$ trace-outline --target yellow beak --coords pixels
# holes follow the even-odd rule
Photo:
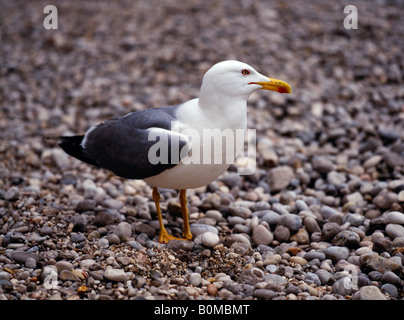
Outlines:
[[[275,91],[281,93],[292,93],[292,89],[290,85],[284,81],[276,79],[270,78],[267,79],[270,81],[255,82],[250,84],[257,84],[261,86],[261,89]]]

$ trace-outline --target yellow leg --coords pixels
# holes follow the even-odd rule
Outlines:
[[[164,226],[160,207],[160,195],[156,186],[153,189],[152,196],[156,206],[160,228],[159,242],[162,243],[166,243],[171,240],[186,240],[184,239],[180,239],[173,236],[168,233]]]
[[[182,212],[183,221],[184,225],[184,231],[183,235],[185,239],[191,240],[192,238],[192,234],[190,230],[189,221],[189,215],[187,207],[187,200],[186,193],[186,189],[181,189],[180,192],[180,201]]]

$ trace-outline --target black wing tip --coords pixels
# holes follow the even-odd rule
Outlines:
[[[60,137],[60,141],[58,144],[66,153],[82,161],[87,163],[98,167],[98,165],[96,161],[88,155],[88,152],[83,148],[81,144],[84,138],[84,135],[78,135],[76,136],[64,136]]]

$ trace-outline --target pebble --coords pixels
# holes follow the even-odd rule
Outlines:
[[[305,217],[303,221],[305,229],[310,233],[321,232],[321,230],[315,218],[308,216],[309,217]]]
[[[350,248],[355,248],[359,247],[360,240],[361,240],[359,235],[356,232],[347,230],[343,230],[336,234],[332,241],[331,241],[334,246],[338,246],[342,247],[344,246]]]
[[[58,279],[62,280],[63,281],[78,281],[81,279],[78,276],[71,271],[69,270],[64,269],[60,271],[58,275]]]
[[[121,239],[125,238],[130,238],[132,235],[132,226],[127,222],[120,222],[116,227],[114,231],[115,234]]]
[[[280,242],[288,242],[290,238],[290,230],[286,227],[282,225],[277,225],[277,226],[274,231],[274,238]]]
[[[190,225],[191,232],[194,237],[201,235],[206,232],[210,232],[216,234],[218,234],[218,231],[216,227],[210,225],[193,223],[193,224]]]
[[[303,266],[307,264],[307,260],[305,258],[297,256],[292,256],[294,257],[290,257],[289,261],[292,263],[298,264]]]
[[[278,225],[281,225],[287,227],[291,232],[295,232],[299,230],[302,226],[302,220],[300,216],[293,214],[288,214],[290,213],[282,215],[281,214],[279,221],[278,220]]]
[[[242,205],[237,204],[237,202],[235,203],[231,203],[229,207],[228,208],[231,214],[245,219],[249,218],[251,215],[251,210],[248,208]]]
[[[244,235],[240,234],[233,234],[226,236],[224,243],[226,247],[231,247],[233,243],[241,243],[250,246],[251,244],[250,240]]]
[[[214,297],[217,295],[218,291],[217,285],[216,287],[214,284],[208,284],[207,286],[207,290],[208,294]]]
[[[322,230],[321,236],[322,240],[328,241],[332,239],[341,231],[341,226],[334,222],[328,222],[323,225]]]
[[[258,225],[253,231],[252,238],[253,242],[257,245],[264,244],[262,245],[267,245],[271,243],[273,239],[273,235],[272,234],[266,227],[262,225]]]
[[[267,176],[267,181],[272,192],[277,192],[282,190],[286,188],[294,177],[294,173],[292,168],[288,166],[279,166],[269,170]]]
[[[384,273],[383,274],[380,281],[390,283],[395,285],[399,285],[400,283],[400,277],[391,271],[387,271]]]
[[[4,195],[4,199],[8,201],[13,201],[17,200],[20,194],[20,191],[18,187],[11,187],[6,191]]]
[[[359,293],[360,300],[386,300],[386,298],[376,286],[370,285],[372,286],[365,286],[360,288]]]
[[[326,157],[324,156],[314,156],[312,160],[313,169],[323,174],[326,174],[333,170],[334,170],[334,165],[332,161]]]
[[[333,246],[331,246],[324,250],[324,254],[325,254],[327,259],[330,259],[335,263],[341,260],[342,259],[347,259],[349,255],[349,250],[345,247]]]
[[[300,228],[294,235],[290,237],[291,242],[292,241],[295,241],[300,244],[306,244],[310,243],[310,238],[308,233],[305,228]]]
[[[404,227],[398,224],[390,223],[388,225],[387,223],[385,230],[388,235],[394,239],[394,238],[399,237],[404,237]]]
[[[262,214],[262,216],[261,220],[267,222],[270,226],[278,224],[280,217],[280,215],[276,212],[272,210],[263,210],[265,211],[254,212],[254,214]]]
[[[397,224],[404,225],[404,214],[400,212],[395,211],[391,211],[382,215],[383,223],[388,224]]]
[[[321,283],[321,285],[325,285],[329,283],[329,282],[332,277],[331,273],[328,271],[324,269],[321,269],[317,270],[315,274],[316,274],[319,279]]]
[[[250,269],[248,269],[242,272],[239,278],[239,282],[242,283],[253,285],[255,285],[255,284],[263,281],[264,279],[264,273],[261,269],[254,267]]]
[[[328,219],[332,216],[337,215],[341,215],[341,213],[335,209],[328,206],[322,206],[320,209],[320,213],[324,219]]]
[[[104,278],[108,280],[118,282],[122,282],[126,281],[126,274],[123,269],[107,268],[106,269],[104,273]]]
[[[401,264],[397,263],[394,259],[389,258],[385,258],[376,253],[372,252],[368,253],[366,253],[360,256],[360,260],[359,261],[360,265],[363,265],[372,270],[379,271],[377,272],[383,273],[389,271],[393,271],[391,272],[397,273],[401,272],[403,268]]]
[[[352,290],[353,286],[351,279],[347,277],[343,277],[339,279],[332,285],[332,291],[337,294],[339,294],[343,296],[350,295],[352,294]]]
[[[215,246],[219,243],[220,239],[218,235],[209,231],[202,234],[201,239],[203,245],[209,248],[211,248]]]
[[[30,257],[28,258],[27,258],[25,262],[25,266],[26,268],[35,269],[37,264],[37,262],[34,258]]]
[[[194,242],[193,241],[175,240],[170,240],[166,245],[167,249],[169,249],[175,251],[183,250],[187,252],[192,250],[194,246]]]
[[[189,276],[189,280],[190,284],[194,286],[195,287],[201,286],[200,285],[202,281],[202,279],[200,273],[191,273]]]
[[[373,201],[376,206],[380,209],[389,209],[392,205],[393,203],[397,201],[397,194],[396,194],[385,189],[386,190],[383,190],[375,197]]]
[[[38,255],[30,253],[22,252],[15,252],[11,254],[12,259],[17,263],[21,264],[25,264],[28,259],[30,258],[36,261],[36,262],[40,260],[39,259]]]
[[[397,287],[389,283],[384,283],[380,288],[383,293],[385,293],[394,298],[397,298],[398,294],[398,290]]]
[[[259,299],[263,299],[270,300],[277,296],[277,294],[275,291],[268,289],[258,289],[254,290],[254,296]]]
[[[305,253],[304,258],[309,261],[315,259],[319,259],[317,260],[322,261],[326,258],[324,253],[323,252],[315,251],[310,251]]]

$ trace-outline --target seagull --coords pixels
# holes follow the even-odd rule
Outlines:
[[[132,112],[126,115],[108,120],[89,128],[84,135],[66,136],[60,137],[59,146],[68,154],[88,164],[111,171],[118,176],[129,179],[142,179],[152,187],[152,195],[156,208],[160,227],[159,242],[166,243],[171,240],[192,240],[192,235],[189,223],[186,190],[205,186],[219,177],[231,164],[240,152],[244,145],[243,139],[234,139],[227,143],[213,144],[215,136],[226,132],[234,135],[247,129],[247,100],[252,93],[260,89],[275,91],[281,93],[292,93],[289,83],[262,75],[248,64],[233,60],[226,60],[213,65],[204,75],[200,91],[199,97],[177,105],[153,108]],[[183,221],[183,238],[177,238],[170,234],[164,226],[160,205],[160,195],[157,188],[178,189]],[[221,151],[218,158],[212,158],[216,151]]]

